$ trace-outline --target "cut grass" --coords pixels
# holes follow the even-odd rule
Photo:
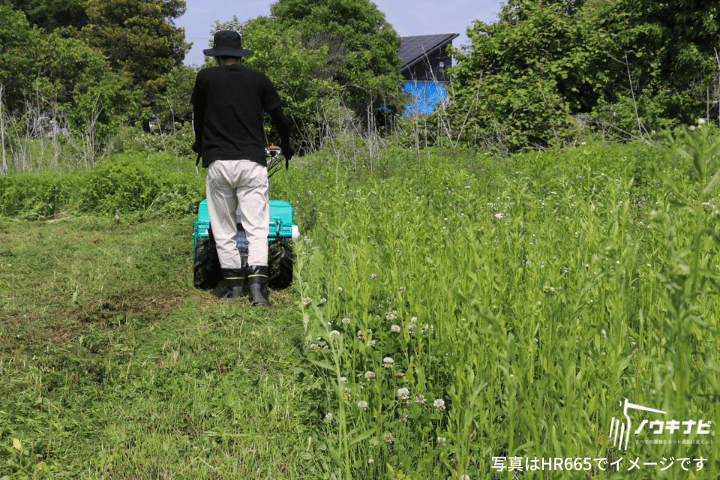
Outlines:
[[[0,219],[0,313],[0,478],[58,478],[74,475],[84,478],[300,478],[310,475],[314,445],[306,416],[309,408],[296,378],[301,362],[300,345],[302,330],[294,291],[273,292],[274,309],[251,308],[246,301],[226,302],[192,287],[192,218],[126,224],[109,219],[88,217],[32,223]]]

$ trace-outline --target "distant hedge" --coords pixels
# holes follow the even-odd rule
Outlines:
[[[60,174],[51,173],[15,174],[0,177],[0,215],[30,219],[48,218],[61,213],[126,214],[147,214],[153,216],[172,216],[192,213],[205,196],[204,175],[198,175],[186,159],[182,160],[183,165],[179,165],[174,157],[168,154],[150,156],[137,152],[130,152],[106,159],[97,167],[91,171]]]

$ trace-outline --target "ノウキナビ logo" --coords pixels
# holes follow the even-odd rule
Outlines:
[[[676,431],[680,431],[685,435],[692,434],[694,430],[697,435],[707,435],[711,433],[709,429],[712,422],[704,422],[701,420],[687,420],[680,422],[676,420],[665,421],[663,420],[651,420],[643,419],[639,426],[634,432],[635,436],[641,434],[647,425],[654,435],[662,434],[665,430],[672,434]],[[613,440],[613,446],[617,446],[626,451],[632,429],[632,423],[627,410],[636,410],[667,415],[667,412],[631,403],[625,397],[624,402],[619,405],[623,407],[623,414],[625,421],[612,417],[609,438]],[[696,425],[697,429],[693,429]]]

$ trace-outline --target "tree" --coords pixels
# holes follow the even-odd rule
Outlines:
[[[499,131],[506,144],[516,148],[532,145],[546,145],[555,140],[563,140],[578,127],[577,121],[596,123],[623,138],[642,136],[662,128],[692,121],[705,113],[707,96],[717,70],[713,43],[719,34],[717,2],[682,1],[665,3],[645,0],[511,0],[502,9],[496,23],[489,25],[477,21],[467,30],[472,46],[454,52],[459,64],[450,71],[456,77],[451,89],[451,110],[455,115],[455,128],[475,137],[480,132]]]
[[[33,60],[38,50],[42,31],[35,26],[31,27],[24,13],[7,6],[0,6],[0,16],[3,20],[0,24],[0,84],[4,85],[5,95],[4,101],[9,111],[23,107],[23,91],[29,89],[33,76],[34,64]]]
[[[595,4],[595,14],[602,19],[604,28],[613,39],[607,50],[607,57],[614,61],[604,69],[602,97],[595,112],[598,117],[610,123],[620,124],[626,129],[638,123],[643,132],[661,127],[693,122],[699,116],[704,116],[708,87],[713,85],[718,66],[715,57],[715,48],[720,26],[720,7],[717,3],[688,0],[664,3],[646,0],[619,0],[621,1]]]
[[[346,98],[355,106],[363,105],[370,96],[379,97],[397,95],[399,81],[403,79],[400,73],[401,60],[397,53],[401,42],[400,38],[376,5],[368,0],[279,0],[271,6],[271,18],[282,28],[291,27],[297,29],[306,45],[329,45],[327,52],[332,55],[326,61],[334,75],[334,80],[351,91]],[[347,52],[347,56],[344,60],[338,52]]]
[[[79,29],[88,24],[88,18],[83,5],[85,0],[0,0],[0,5],[10,6],[16,10],[24,12],[28,20],[31,25],[36,25],[48,32],[65,27],[73,27]]]
[[[23,12],[13,10],[9,7],[1,6],[0,15],[6,20],[0,24],[0,85],[4,85],[4,103],[10,111],[23,112],[27,107],[26,102],[30,102],[36,114],[43,112],[64,112],[72,129],[77,132],[84,131],[93,118],[99,138],[105,138],[117,121],[117,117],[128,104],[127,99],[133,96],[126,89],[128,79],[111,71],[102,55],[60,29],[46,35],[36,25],[31,28]]]
[[[181,67],[184,57],[191,45],[184,40],[184,29],[175,27],[172,19],[179,17],[185,12],[186,5],[185,0],[114,0],[110,2],[103,0],[87,0],[86,7],[90,23],[82,29],[81,34],[86,43],[104,54],[108,59],[110,66],[117,72],[122,72],[130,77],[133,85],[144,92],[144,105],[162,104],[162,97],[172,70]]]
[[[581,2],[540,2],[529,0],[515,0],[503,6],[497,22],[491,25],[478,21],[467,32],[472,46],[453,51],[459,65],[449,70],[456,77],[451,88],[452,106],[457,129],[461,129],[473,136],[480,132],[500,130],[500,134],[510,146],[517,148],[529,145],[545,146],[552,141],[564,139],[574,127],[570,115],[590,109],[598,98],[590,65],[601,53],[605,47],[605,38],[594,17],[576,14],[582,7]]]

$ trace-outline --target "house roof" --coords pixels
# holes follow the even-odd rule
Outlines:
[[[449,33],[445,34],[427,35],[401,37],[402,42],[398,53],[403,61],[401,71],[410,67],[421,61],[425,56],[430,54],[439,49],[460,35],[456,33]]]

